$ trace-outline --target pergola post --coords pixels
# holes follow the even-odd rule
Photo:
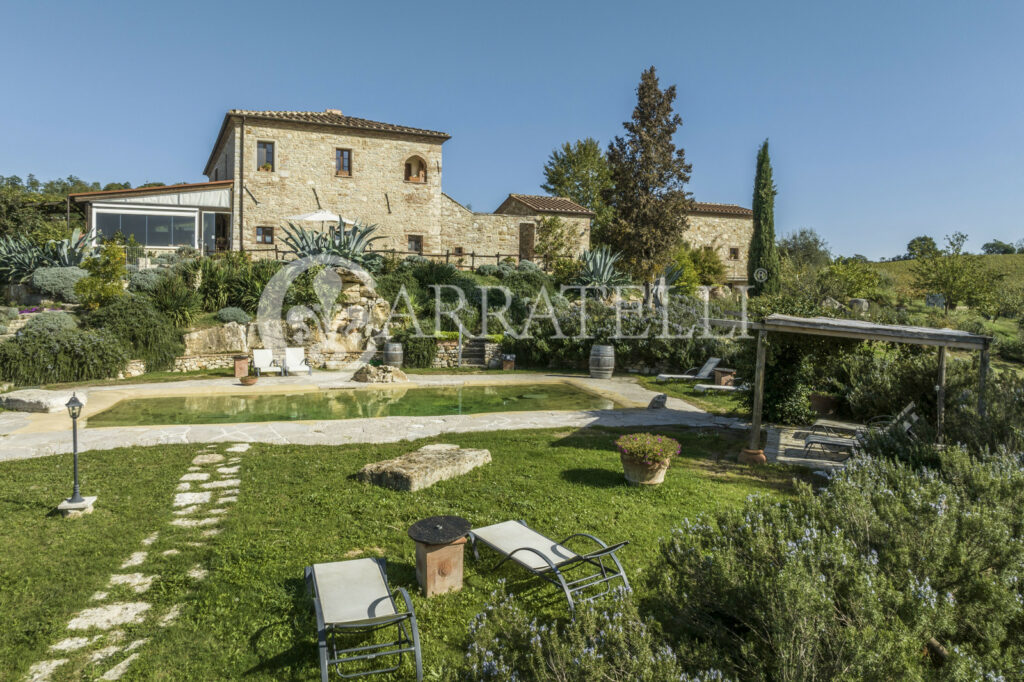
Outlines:
[[[938,373],[936,389],[937,406],[936,443],[940,444],[943,442],[943,438],[945,403],[945,388],[946,368],[947,348],[944,346],[940,346],[938,352]]]
[[[977,410],[980,418],[984,418],[986,411],[985,393],[986,387],[987,375],[989,367],[989,349],[987,343],[984,348],[980,351],[978,401]]]
[[[766,357],[766,330],[762,329],[758,333],[752,415],[750,436],[747,448],[741,451],[738,459],[741,463],[754,464],[759,464],[767,461],[763,451],[760,447],[760,437],[763,401],[765,367]]]

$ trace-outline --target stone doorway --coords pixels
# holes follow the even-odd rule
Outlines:
[[[534,255],[536,232],[536,227],[534,223],[521,223],[519,227],[519,259],[533,260]]]

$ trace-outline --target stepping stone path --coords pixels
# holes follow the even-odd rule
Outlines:
[[[120,627],[152,623],[161,628],[171,625],[181,613],[181,603],[165,609],[155,608],[142,597],[162,577],[146,567],[152,556],[163,562],[163,573],[179,571],[194,583],[206,579],[210,571],[197,563],[184,564],[173,571],[167,570],[167,562],[192,547],[204,547],[206,541],[220,533],[219,524],[237,500],[241,482],[239,457],[228,458],[212,450],[219,446],[208,446],[197,455],[179,481],[171,503],[173,514],[167,535],[181,539],[181,548],[170,546],[174,542],[168,540],[148,551],[160,541],[161,531],[155,531],[141,541],[144,549],[132,553],[121,563],[119,572],[111,575],[106,588],[93,594],[90,600],[101,604],[85,608],[70,619],[67,626],[70,635],[50,647],[52,658],[34,663],[28,670],[25,682],[49,682],[72,660],[78,660],[77,674],[100,680],[119,680],[144,651],[148,638],[136,639],[127,644],[123,643],[126,638]],[[249,449],[247,442],[226,447],[225,452],[240,453]]]

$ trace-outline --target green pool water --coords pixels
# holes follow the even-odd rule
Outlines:
[[[490,386],[412,387],[315,391],[289,394],[207,395],[126,399],[87,419],[87,427],[199,424],[305,420],[325,420],[393,416],[429,416],[513,411],[614,409],[619,406],[613,401],[567,384],[547,383]]]

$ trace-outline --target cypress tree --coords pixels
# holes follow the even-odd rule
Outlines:
[[[778,293],[780,289],[780,258],[776,244],[774,226],[774,198],[777,192],[772,177],[772,171],[768,148],[767,138],[758,152],[752,205],[753,215],[753,229],[748,258],[748,283],[754,286],[752,293],[756,295]],[[767,272],[767,279],[763,282],[758,282],[753,274],[761,267]]]

